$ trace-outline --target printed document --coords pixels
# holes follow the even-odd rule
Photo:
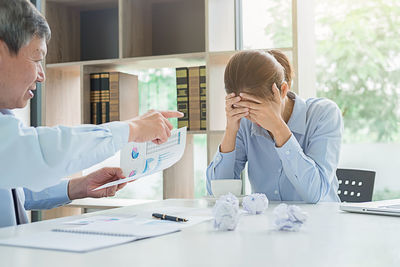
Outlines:
[[[183,128],[172,130],[168,141],[160,145],[155,144],[151,142],[140,143],[132,142],[128,144],[121,150],[120,157],[120,164],[124,174],[127,178],[111,182],[94,189],[93,191],[139,179],[140,178],[163,170],[170,167],[182,158],[185,149],[186,141],[186,127]]]

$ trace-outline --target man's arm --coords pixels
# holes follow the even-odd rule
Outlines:
[[[62,178],[78,172],[104,160],[117,152],[127,143],[133,141],[142,142],[151,140],[156,143],[165,142],[170,135],[172,127],[166,118],[182,116],[181,112],[164,112],[150,111],[143,115],[126,122],[113,122],[101,125],[83,125],[72,127],[61,126],[53,127],[24,127],[18,119],[10,115],[0,115],[0,139],[4,141],[0,143],[0,167],[2,174],[0,181],[0,188],[6,188],[25,187],[37,191],[55,184]]]
[[[37,209],[49,209],[61,206],[70,203],[71,200],[84,198],[88,197],[97,198],[114,196],[117,191],[123,188],[127,184],[125,183],[95,191],[91,190],[102,185],[119,179],[124,178],[121,168],[103,168],[85,176],[69,180],[65,180],[54,186],[45,189],[39,192],[34,192],[28,189],[24,188],[25,198],[24,206],[26,210]]]

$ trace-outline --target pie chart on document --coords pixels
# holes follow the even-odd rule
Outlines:
[[[146,164],[145,154],[146,150],[146,143],[128,143],[121,151],[121,159],[120,157],[121,164],[120,164],[125,176],[129,177],[133,177],[143,172]]]
[[[132,154],[132,159],[137,159],[139,155],[138,148],[137,147],[133,147],[132,149],[131,156]]]

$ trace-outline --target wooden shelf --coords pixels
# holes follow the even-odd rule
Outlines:
[[[50,126],[59,124],[74,125],[90,122],[90,73],[113,72],[136,74],[142,70],[168,68],[206,66],[207,108],[207,130],[193,131],[188,132],[185,154],[179,163],[164,171],[163,193],[165,198],[177,197],[190,198],[194,197],[194,135],[207,135],[207,161],[212,159],[225,130],[224,92],[223,75],[227,61],[235,53],[234,0],[43,0],[43,7],[52,31],[52,38],[49,44],[46,65],[47,79],[43,88],[44,107],[43,120],[45,125]],[[127,97],[135,105],[139,105],[139,96],[133,97]],[[97,199],[93,205],[98,205]]]
[[[53,34],[48,50],[47,62],[51,64],[69,62],[104,59],[117,59],[158,55],[205,52],[206,48],[205,11],[205,1],[191,0],[94,0],[87,1],[68,0],[47,0],[44,6],[45,13]]]
[[[118,25],[119,21],[118,4],[118,0],[87,1],[65,0],[49,0],[44,3],[45,14],[52,31],[52,38],[48,47],[47,63],[57,63],[77,61],[90,59],[115,58],[119,58],[119,42],[118,38],[119,29]]]
[[[122,51],[121,58],[125,58],[141,56],[159,55],[198,52],[205,52],[205,1],[193,0],[177,0],[173,1],[167,0],[121,0],[120,15],[120,33],[121,45],[120,47]]]
[[[78,61],[58,63],[52,63],[46,64],[46,68],[50,69],[57,68],[62,68],[66,70],[77,70],[81,66],[114,66],[112,67],[134,65],[138,69],[159,68],[175,68],[184,66],[187,67],[196,66],[205,64],[206,59],[209,59],[210,63],[217,64],[226,64],[230,57],[237,53],[237,50],[231,50],[229,51],[207,52],[188,53],[152,56],[133,57],[120,59],[108,59],[98,60]],[[283,51],[290,55],[292,48],[279,48],[279,50]],[[269,49],[259,49],[259,51],[266,51]]]
[[[61,124],[69,126],[78,125],[82,123],[82,109],[81,102],[82,98],[81,91],[81,75],[80,68],[73,67],[75,68],[57,69],[47,69],[46,74],[47,77],[44,88],[44,116],[43,121],[46,126],[53,126]]]
[[[184,66],[187,67],[193,66],[204,65],[206,60],[206,52],[200,52],[198,53],[192,53],[178,54],[155,56],[131,57],[133,58],[115,59],[99,60],[85,61],[71,62],[59,63],[47,64],[46,68],[50,69],[57,68],[73,69],[78,68],[81,66],[89,66],[105,68],[109,68],[115,70],[122,71],[133,68],[138,69],[161,68],[175,68]]]

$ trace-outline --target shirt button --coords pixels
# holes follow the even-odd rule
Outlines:
[[[278,173],[281,173],[281,168],[279,168],[278,171]]]
[[[287,156],[288,155],[290,154],[290,151],[287,151],[285,152]]]
[[[277,195],[279,193],[278,190],[275,190],[274,193],[275,194]]]

